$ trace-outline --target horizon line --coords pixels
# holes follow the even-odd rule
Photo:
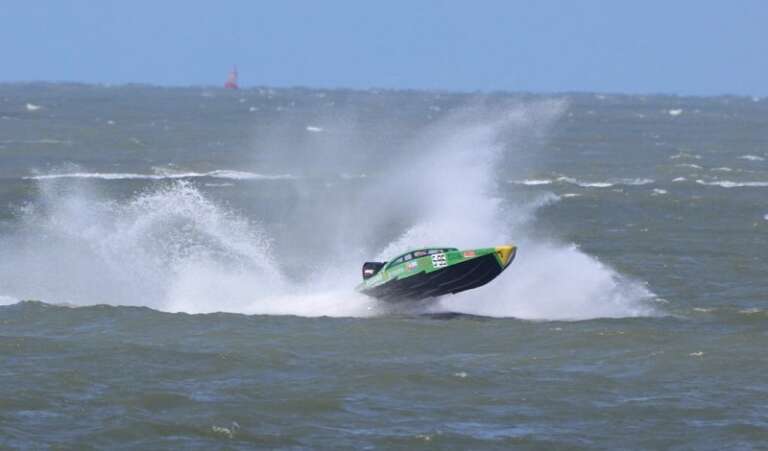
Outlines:
[[[548,91],[518,91],[506,89],[496,89],[458,90],[443,88],[431,88],[393,87],[371,86],[366,88],[338,86],[331,87],[300,85],[239,85],[238,89],[225,88],[223,84],[160,84],[148,82],[99,82],[64,80],[7,80],[0,82],[0,86],[7,85],[75,85],[109,88],[114,88],[138,86],[152,88],[175,89],[191,89],[195,88],[212,89],[218,89],[229,92],[245,91],[257,89],[296,90],[368,92],[373,91],[406,92],[418,92],[457,95],[531,95],[538,96],[583,95],[629,96],[710,98],[727,97],[747,98],[756,101],[768,98],[768,96],[753,94],[722,93],[718,94],[702,94],[663,92],[651,92],[647,91],[639,92],[600,91],[578,90]]]

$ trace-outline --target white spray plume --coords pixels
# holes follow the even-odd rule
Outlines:
[[[536,319],[585,319],[599,317],[622,317],[654,314],[646,301],[653,296],[643,285],[624,277],[571,244],[561,244],[534,236],[531,229],[536,210],[559,199],[550,192],[531,201],[521,202],[502,198],[497,182],[501,172],[511,170],[503,161],[515,161],[515,153],[533,138],[545,134],[565,108],[565,104],[556,100],[513,107],[502,112],[494,111],[494,117],[463,111],[435,125],[424,135],[426,140],[420,143],[420,151],[403,172],[404,178],[386,177],[397,182],[400,189],[411,194],[409,205],[415,219],[412,226],[380,252],[379,259],[384,260],[412,248],[436,245],[464,248],[483,247],[512,243],[519,246],[518,257],[505,273],[485,287],[442,299],[437,309],[484,315]]]
[[[535,143],[544,138],[566,106],[560,101],[543,101],[501,109],[474,106],[452,114],[430,126],[393,155],[391,166],[377,175],[360,180],[363,186],[356,201],[317,206],[316,193],[306,192],[310,199],[298,208],[305,225],[288,231],[290,241],[277,251],[265,227],[211,201],[192,184],[184,181],[161,182],[153,189],[123,201],[100,199],[87,182],[73,183],[69,180],[40,180],[41,198],[21,214],[17,233],[0,238],[6,258],[0,261],[0,295],[20,299],[38,299],[82,305],[98,304],[143,305],[166,311],[196,313],[220,311],[254,314],[290,314],[306,316],[370,316],[384,311],[378,303],[354,292],[363,260],[376,256],[383,260],[409,248],[430,245],[465,247],[484,247],[512,242],[519,246],[519,256],[505,273],[485,287],[443,299],[424,309],[532,319],[578,319],[643,315],[653,313],[643,302],[651,293],[573,246],[540,239],[530,229],[538,209],[558,199],[550,193],[533,200],[521,201],[498,191],[497,176],[513,171]],[[305,268],[300,277],[286,277],[282,259],[310,239],[328,239],[333,250],[309,259],[318,263]],[[301,180],[284,180],[286,184],[299,184]]]

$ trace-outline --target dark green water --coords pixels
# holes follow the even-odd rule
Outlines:
[[[423,92],[179,89],[30,84],[0,86],[0,439],[0,447],[15,448],[454,448],[761,449],[768,439],[768,153],[768,102],[760,99],[573,95],[539,96],[498,94],[486,96]],[[399,250],[419,245],[483,246],[514,242],[521,248],[512,267],[485,288],[421,305],[394,308],[354,294],[362,260],[390,257]]]

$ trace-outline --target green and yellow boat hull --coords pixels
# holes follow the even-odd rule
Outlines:
[[[390,302],[420,300],[458,293],[485,285],[502,273],[516,257],[517,247],[510,244],[496,247],[461,250],[454,248],[427,248],[410,251],[395,258],[388,262],[366,262],[363,266],[363,281],[356,290],[371,297]]]

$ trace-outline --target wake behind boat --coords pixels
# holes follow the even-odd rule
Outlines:
[[[485,285],[504,271],[515,257],[517,248],[511,244],[497,247],[462,250],[455,248],[427,248],[409,251],[387,262],[365,262],[362,269],[363,282],[356,288],[359,292],[378,299],[391,302],[420,300],[465,291]]]

